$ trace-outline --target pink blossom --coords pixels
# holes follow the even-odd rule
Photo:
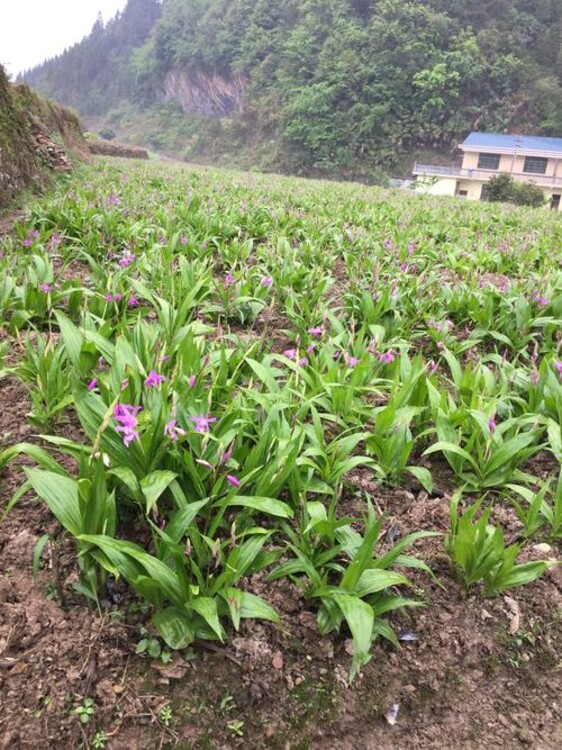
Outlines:
[[[148,375],[144,382],[145,387],[149,388],[153,387],[157,387],[167,379],[164,376],[160,375],[154,370],[150,370]]]
[[[196,377],[195,375],[191,375],[188,380],[189,387],[192,389],[195,386],[196,382]]]
[[[229,474],[226,478],[233,486],[237,488],[240,487],[240,482],[238,478],[234,475]]]
[[[118,262],[119,266],[125,268],[132,264],[136,260],[136,255],[127,251],[123,255]]]
[[[294,359],[296,355],[296,349],[292,348],[289,348],[283,352],[284,356],[285,356],[289,359]]]
[[[536,386],[539,380],[539,373],[538,369],[534,366],[531,376],[531,382],[533,386]]]
[[[226,273],[224,279],[224,283],[226,287],[230,286],[233,283],[234,279],[231,273]]]
[[[398,354],[395,350],[392,349],[387,352],[383,353],[378,352],[378,357],[379,361],[385,364],[389,364],[393,362]]]
[[[123,441],[126,447],[129,447],[130,443],[139,439],[139,434],[137,430],[137,418],[136,416],[142,407],[138,406],[134,407],[128,404],[116,404],[114,411],[115,420],[120,423],[115,427],[116,431],[123,434]]]
[[[220,461],[221,465],[223,465],[227,463],[230,459],[232,455],[234,447],[234,443],[231,443],[224,455]]]
[[[322,336],[323,332],[323,327],[321,326],[318,326],[314,327],[308,328],[308,333],[315,338],[319,338]]]
[[[98,385],[98,380],[97,378],[93,378],[89,383],[87,387],[89,391],[93,391]]]
[[[267,276],[262,279],[261,284],[266,287],[270,287],[273,283],[273,281],[271,277],[269,276]]]
[[[176,442],[179,436],[182,436],[186,434],[185,430],[184,430],[177,426],[177,422],[176,419],[172,419],[165,425],[164,430],[164,435],[167,435],[172,441]]]
[[[44,283],[40,285],[39,288],[43,293],[48,294],[52,291],[52,286],[46,283]]]
[[[194,424],[194,428],[196,432],[203,433],[209,433],[209,424],[216,422],[217,420],[216,418],[201,416],[193,416],[189,418]]]

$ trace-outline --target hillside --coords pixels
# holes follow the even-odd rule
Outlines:
[[[72,167],[71,157],[85,158],[88,152],[76,115],[67,108],[51,102],[36,94],[23,84],[11,86],[4,70],[0,65],[0,208],[9,203],[21,190],[30,185],[43,186],[54,171],[67,171]]]
[[[182,156],[291,172],[371,179],[376,170],[400,170],[414,156],[427,151],[446,157],[468,130],[514,131],[558,135],[562,132],[562,59],[559,42],[562,27],[562,5],[555,0],[477,0],[471,4],[454,0],[281,0],[273,6],[264,0],[152,0],[129,0],[124,12],[104,26],[100,19],[89,37],[57,58],[25,74],[25,80],[42,92],[71,105],[98,126],[108,126],[151,147]]]

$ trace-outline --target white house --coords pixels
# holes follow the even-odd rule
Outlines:
[[[561,211],[562,181],[562,138],[472,132],[459,147],[463,154],[462,167],[450,167],[419,164],[414,165],[413,173],[416,177],[416,191],[437,195],[458,196],[476,200],[487,200],[486,184],[490,178],[501,173],[509,173],[515,180],[534,183],[541,188],[552,209]]]

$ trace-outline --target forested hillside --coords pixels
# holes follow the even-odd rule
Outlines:
[[[562,4],[557,0],[279,0],[165,0],[130,0],[122,14],[105,26],[98,22],[89,37],[59,57],[27,73],[24,78],[41,91],[77,108],[81,115],[102,115],[118,127],[126,126],[153,146],[188,156],[236,160],[237,155],[258,166],[296,172],[362,177],[377,169],[390,170],[421,150],[446,155],[470,129],[562,134]]]

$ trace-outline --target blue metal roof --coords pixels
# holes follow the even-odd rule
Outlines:
[[[496,148],[526,151],[557,152],[562,152],[562,138],[533,136],[509,134],[488,133],[484,132],[472,132],[460,146],[491,148]]]

